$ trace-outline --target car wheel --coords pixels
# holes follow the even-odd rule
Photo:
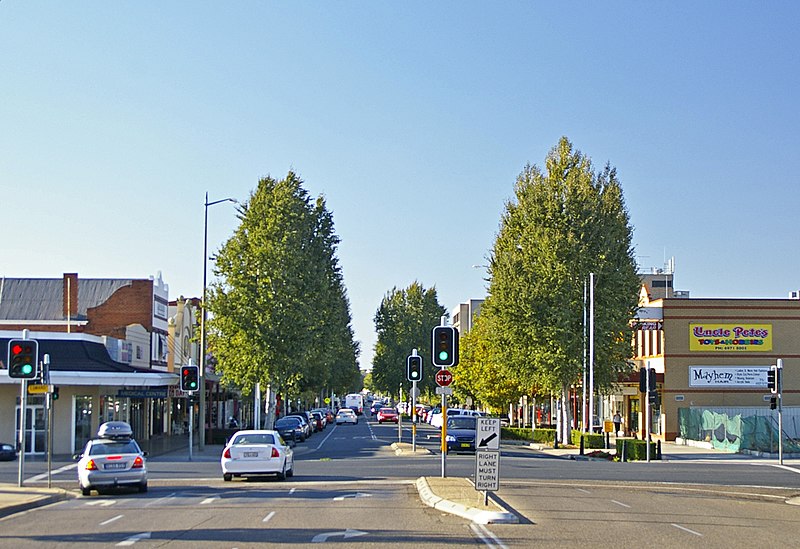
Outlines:
[[[223,475],[223,479],[225,482],[229,482],[232,481],[233,475],[229,473],[224,473]]]
[[[91,492],[91,487],[85,487],[81,486],[81,491],[83,496],[90,496]]]
[[[286,471],[285,467],[286,467],[285,461],[284,460],[283,470],[277,474],[277,480],[282,481],[286,480]]]
[[[293,461],[292,463],[292,467],[286,471],[286,477],[288,477],[290,478],[294,476],[293,465]]]
[[[146,482],[140,484],[138,489],[140,493],[144,493],[148,491],[148,486]]]

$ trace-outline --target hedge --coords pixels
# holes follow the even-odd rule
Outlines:
[[[616,441],[616,448],[617,454],[622,460],[623,447],[626,461],[647,460],[647,441],[638,439],[623,439]],[[657,442],[653,441],[649,444],[651,445],[650,456],[651,460],[661,459],[657,452]]]

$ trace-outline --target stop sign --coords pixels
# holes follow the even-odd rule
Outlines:
[[[440,369],[435,375],[435,382],[440,386],[444,387],[448,386],[452,383],[453,379],[452,373],[446,369]]]

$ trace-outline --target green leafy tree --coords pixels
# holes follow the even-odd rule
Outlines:
[[[630,369],[631,333],[629,322],[636,309],[640,285],[632,245],[632,229],[615,169],[608,166],[596,173],[589,158],[575,150],[565,137],[547,155],[544,172],[535,166],[526,166],[515,184],[515,199],[508,202],[490,259],[490,293],[481,311],[497,327],[487,335],[494,360],[515,372],[530,387],[566,398],[569,387],[581,379],[584,357],[584,285],[591,273],[595,273],[595,383],[598,388],[608,387],[616,381],[620,373]]]
[[[218,252],[215,271],[219,281],[210,287],[208,306],[211,315],[208,325],[209,349],[215,356],[224,381],[237,385],[247,394],[256,383],[269,384],[278,392],[312,394],[326,384],[338,387],[351,387],[358,376],[357,362],[358,346],[353,338],[349,307],[336,254],[337,237],[334,232],[332,217],[321,198],[313,203],[297,175],[291,172],[283,179],[263,178],[248,200],[239,210],[240,226]]]
[[[439,304],[435,288],[425,289],[419,282],[414,282],[408,288],[401,290],[394,288],[384,298],[374,317],[377,335],[372,374],[372,385],[375,389],[391,394],[396,394],[401,383],[407,390],[412,383],[406,379],[406,360],[415,347],[423,358],[424,378],[418,385],[421,393],[431,393],[435,384],[433,380],[433,368],[431,364],[431,330],[440,323],[441,317],[446,314],[446,309]]]

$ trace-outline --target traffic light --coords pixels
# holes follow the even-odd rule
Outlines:
[[[195,365],[187,365],[181,367],[180,386],[181,390],[187,392],[193,392],[199,390],[199,367]]]
[[[767,383],[771,393],[776,394],[778,391],[777,373],[778,371],[777,367],[773,365],[767,373]]]
[[[53,388],[52,397],[53,400],[58,400],[59,398],[59,387],[57,386],[56,386]]]
[[[771,408],[773,410],[777,408],[777,397],[771,397],[770,400],[770,410]]]
[[[38,341],[33,340],[11,339],[8,345],[8,374],[10,378],[33,379],[37,377],[38,349]]]
[[[647,368],[640,368],[639,379],[639,392],[644,393],[648,391]]]
[[[432,332],[432,361],[434,365],[441,367],[453,366],[458,364],[458,354],[459,350],[458,345],[458,332],[454,327],[446,326],[436,326]]]
[[[656,408],[660,407],[660,400],[658,391],[654,390],[648,392],[648,399],[651,406]]]
[[[423,377],[422,357],[413,355],[407,357],[407,379],[410,381],[421,381]]]

